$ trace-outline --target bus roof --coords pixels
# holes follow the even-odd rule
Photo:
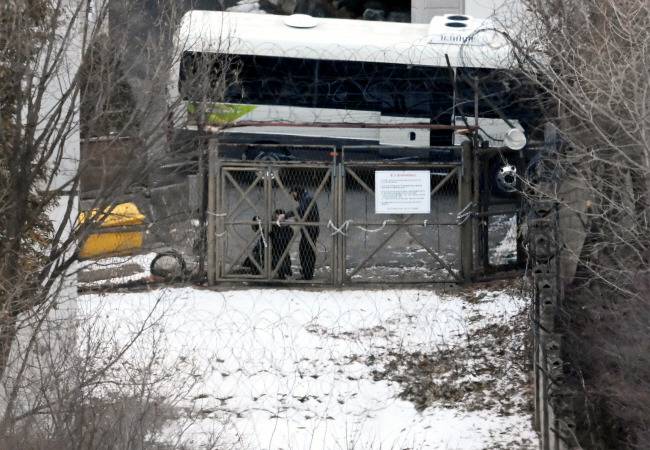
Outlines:
[[[495,31],[492,22],[464,16],[450,15],[434,17],[430,24],[416,24],[340,19],[314,18],[307,16],[290,16],[193,10],[185,14],[180,25],[176,45],[182,51],[207,52],[334,60],[368,61],[433,66],[446,66],[446,54],[452,67],[506,68],[510,66],[510,49],[503,37]]]

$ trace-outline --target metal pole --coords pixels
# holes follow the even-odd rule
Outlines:
[[[207,237],[207,264],[208,284],[213,286],[216,282],[216,243],[215,241],[217,232],[216,227],[217,202],[216,195],[216,186],[218,182],[216,178],[218,174],[215,168],[218,155],[218,141],[214,139],[209,140],[208,157],[208,214]]]
[[[262,257],[263,261],[264,276],[266,280],[271,280],[272,271],[272,259],[270,237],[271,212],[273,208],[273,166],[267,165],[263,167],[265,172],[264,187],[265,208],[262,227],[261,231],[264,235],[264,241],[266,244],[263,249],[264,252]],[[277,175],[279,177],[279,169]]]
[[[208,176],[208,147],[209,143],[206,135],[202,135],[199,144],[200,148],[199,161],[199,186],[200,192],[199,228],[198,257],[198,270],[197,275],[198,279],[202,281],[205,279],[206,271],[207,234],[207,220],[209,183]]]
[[[478,149],[479,140],[474,136],[472,140],[472,161],[473,183],[473,203],[478,212],[477,219],[472,221],[473,241],[478,247],[473,257],[473,266],[475,270],[479,269],[481,262],[479,249],[482,242],[480,232],[480,223],[482,219],[481,214],[480,206],[481,192],[481,171],[482,161],[477,151]]]
[[[472,144],[466,141],[462,145],[462,168],[459,183],[459,211],[463,211],[463,214],[471,214],[473,210],[471,206],[473,198],[472,193],[473,163],[473,151]],[[473,217],[471,215],[461,217],[460,232],[461,268],[463,280],[467,282],[472,280],[473,269]]]
[[[216,230],[217,232],[215,246],[215,280],[223,276],[225,256],[225,244],[228,236],[225,231],[226,213],[226,206],[227,202],[225,198],[227,194],[223,165],[217,146],[215,171],[216,175],[215,198],[216,214]]]
[[[479,168],[475,172],[476,187],[475,199],[478,210],[477,231],[477,239],[479,264],[483,273],[488,269],[489,261],[488,235],[489,229],[488,224],[489,220],[487,203],[490,193],[488,178],[489,174],[487,169],[489,165],[484,157],[478,158],[478,152],[474,151],[477,157],[473,162],[474,166]],[[480,91],[478,78],[474,77],[473,81],[474,95],[474,110],[475,128],[473,136],[474,149],[478,149],[481,143],[479,132],[479,111]]]
[[[337,175],[337,199],[338,197],[337,206],[338,210],[336,220],[336,226],[340,227],[342,223],[346,220],[345,215],[346,208],[345,203],[346,176],[345,161],[345,149],[342,147],[338,161],[334,161],[336,165]],[[342,235],[336,234],[335,238],[337,245],[338,252],[336,261],[338,266],[336,271],[337,280],[339,285],[344,285],[346,278],[346,237]]]
[[[525,201],[522,194],[518,200],[518,210],[516,213],[516,223],[517,229],[516,246],[516,263],[518,267],[524,267],[526,263],[526,251],[524,245],[524,238],[521,231],[522,231],[524,219],[522,215],[522,211],[525,211],[524,204]]]
[[[489,163],[485,155],[477,151],[477,147],[475,145],[473,162],[474,170],[474,204],[477,210],[477,220],[474,221],[475,233],[475,244],[477,247],[475,254],[475,271],[485,274],[489,267],[489,248],[488,244],[489,220],[489,199],[491,194],[488,181],[489,173],[488,169]],[[478,140],[473,141],[478,143]]]
[[[333,210],[331,219],[335,224],[339,224],[339,201],[338,192],[339,182],[337,170],[338,170],[337,164],[336,151],[333,149],[331,180],[331,195],[333,199]],[[338,259],[339,255],[338,240],[337,236],[332,236],[331,241],[332,250],[330,259],[331,269],[331,280],[334,285],[338,285],[339,281],[338,266],[339,268]]]

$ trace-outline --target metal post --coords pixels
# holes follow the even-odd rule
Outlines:
[[[540,446],[541,450],[550,450],[550,428],[549,407],[547,395],[548,389],[548,380],[546,376],[547,367],[546,366],[546,356],[541,342],[540,341],[539,353],[540,375],[540,387],[542,389],[538,392],[539,398],[539,402],[542,406],[542,410],[540,416],[541,439]]]
[[[485,155],[475,152],[474,164],[475,170],[475,199],[477,210],[476,231],[477,257],[479,270],[484,274],[489,268],[489,202],[491,193],[488,181],[489,176],[488,163],[488,159]]]
[[[269,165],[265,165],[263,170],[265,171],[264,186],[265,209],[264,214],[262,228],[261,232],[264,234],[264,241],[266,244],[263,249],[264,253],[262,257],[263,261],[264,276],[266,280],[270,281],[273,271],[271,266],[272,264],[272,258],[270,240],[271,215],[273,208],[273,167]]]
[[[472,195],[473,199],[473,204],[475,208],[476,212],[480,212],[479,208],[480,204],[481,174],[480,167],[482,166],[477,146],[479,143],[478,139],[472,139],[473,146],[472,153],[473,189]],[[479,215],[477,219],[472,221],[473,241],[477,247],[473,257],[473,265],[475,272],[480,266],[479,249],[481,241],[480,237],[479,226],[482,219]]]
[[[215,180],[216,180],[214,193],[215,203],[215,219],[216,227],[214,260],[215,262],[215,281],[223,276],[224,256],[224,243],[227,238],[225,231],[225,202],[224,198],[225,190],[225,177],[223,171],[223,167],[218,145],[215,145]]]
[[[462,277],[466,282],[471,280],[473,272],[473,219],[470,214],[472,213],[473,209],[471,205],[473,200],[472,189],[473,167],[474,163],[473,158],[473,150],[471,142],[464,142],[462,145],[462,164],[459,185],[459,211],[463,211],[463,216],[459,218],[461,220],[460,229],[460,242],[461,264]]]
[[[476,239],[478,264],[484,274],[489,265],[489,249],[488,236],[489,228],[488,203],[490,194],[490,190],[488,184],[488,164],[485,156],[479,157],[478,152],[473,152],[476,157],[473,161],[474,168],[475,192],[474,199],[478,214],[478,220],[476,220]],[[480,89],[478,77],[473,77],[474,103],[474,125],[476,128],[472,139],[474,146],[474,150],[480,148],[481,142],[479,135],[479,113]]]
[[[207,237],[207,264],[208,284],[213,286],[216,282],[216,243],[215,241],[217,232],[216,229],[216,216],[217,212],[216,186],[218,183],[217,177],[218,173],[215,169],[218,156],[218,143],[216,139],[212,139],[209,143],[208,168],[208,214]]]
[[[518,211],[516,214],[517,237],[516,238],[516,263],[518,267],[524,267],[526,263],[526,257],[527,259],[526,251],[524,245],[524,238],[522,233],[524,218],[522,215],[522,211],[525,211],[523,198],[519,198],[518,203]]]
[[[199,280],[203,281],[206,273],[207,233],[208,199],[209,186],[208,173],[208,147],[209,143],[205,134],[200,137],[199,172],[199,189],[200,195],[199,226],[198,259],[198,271],[197,275]]]
[[[345,150],[341,149],[340,155],[337,162],[335,158],[337,181],[337,209],[336,226],[340,227],[342,223],[346,220],[345,215],[346,208],[345,204],[346,188],[346,170],[344,164]],[[346,254],[346,236],[335,234],[335,241],[337,244],[337,266],[336,275],[338,284],[341,285],[345,283],[346,277],[346,265],[347,261]]]
[[[331,184],[331,193],[333,200],[333,210],[331,220],[333,220],[335,224],[339,224],[339,180],[337,171],[338,171],[336,156],[335,151],[333,151],[334,155],[332,159]],[[339,285],[339,280],[340,280],[338,268],[339,268],[338,260],[339,254],[339,241],[336,236],[332,236],[331,246],[332,250],[330,259],[331,271],[331,280],[335,285]]]

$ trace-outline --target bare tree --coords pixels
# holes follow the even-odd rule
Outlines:
[[[174,375],[176,364],[160,366],[163,339],[157,328],[166,315],[156,304],[123,336],[108,335],[96,317],[84,315],[76,301],[75,274],[79,268],[78,245],[108,217],[119,199],[169,158],[169,130],[180,126],[177,105],[168,104],[163,85],[178,56],[173,52],[171,35],[178,20],[173,0],[158,5],[168,27],[150,35],[136,50],[130,41],[128,25],[109,20],[109,2],[78,0],[13,0],[0,5],[0,435],[2,448],[144,448],[154,445],[151,436],[172,415],[175,395],[189,389],[199,376],[189,363]],[[100,137],[117,147],[124,136],[139,142],[130,150],[128,170],[102,184],[89,208],[96,212],[77,224],[79,175],[89,168],[78,163],[79,136]],[[139,365],[121,363],[142,339],[150,339]],[[135,96],[128,78],[137,70],[148,82],[148,91]]]
[[[564,282],[566,286],[564,313],[568,357],[577,387],[583,390],[585,402],[578,406],[582,444],[589,448],[647,448],[650,443],[648,428],[650,397],[647,381],[650,377],[650,362],[646,351],[649,334],[650,303],[647,291],[649,285],[650,231],[649,217],[650,161],[650,4],[644,0],[553,1],[542,0],[523,0],[526,7],[524,33],[513,38],[521,61],[530,78],[544,88],[557,105],[550,117],[557,126],[566,145],[556,152],[545,155],[542,163],[553,167],[553,182],[534,187],[534,194],[558,201],[563,211],[560,231],[564,242]]]

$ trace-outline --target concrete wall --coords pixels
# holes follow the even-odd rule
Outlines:
[[[492,17],[500,21],[511,16],[519,4],[519,0],[412,0],[411,4],[412,18],[412,22],[417,23],[428,23],[434,15],[439,15],[451,13],[461,13],[480,18],[485,18]]]
[[[449,13],[465,13],[465,0],[412,0],[411,5],[411,21],[414,23],[426,23],[430,22],[432,17]]]

